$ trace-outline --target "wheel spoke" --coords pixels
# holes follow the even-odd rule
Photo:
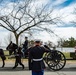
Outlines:
[[[53,54],[54,55],[54,57],[52,55],[53,52],[52,53],[48,53],[46,59],[48,65],[51,69],[56,71],[56,70],[59,70],[62,69],[65,65],[66,64],[66,59],[63,53],[59,51],[55,51],[57,53],[56,55],[55,53]],[[57,57],[57,56],[59,56]],[[55,55],[54,54],[55,54]]]

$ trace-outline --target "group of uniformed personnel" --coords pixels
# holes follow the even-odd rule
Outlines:
[[[45,64],[44,63],[43,59],[43,55],[45,52],[49,52],[49,49],[46,48],[42,46],[41,45],[42,42],[39,40],[35,40],[34,45],[33,47],[28,48],[28,39],[29,38],[25,37],[25,41],[23,47],[23,53],[25,50],[28,51],[28,58],[29,56],[28,60],[29,66],[29,70],[32,70],[32,75],[44,75]],[[23,70],[24,68],[24,66],[21,61],[21,54],[22,56],[21,52],[21,48],[19,46],[18,48],[18,52],[16,52],[16,54],[15,59],[16,57],[15,66],[12,68],[14,69],[18,66],[18,62],[22,67]],[[3,66],[4,66],[4,65],[3,64]]]

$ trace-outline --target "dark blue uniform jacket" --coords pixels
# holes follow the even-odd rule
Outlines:
[[[45,69],[45,65],[43,60],[39,61],[33,61],[33,59],[41,59],[42,58],[44,53],[47,52],[49,52],[49,50],[47,50],[43,47],[39,46],[36,46],[29,48],[29,70],[32,70],[37,71]]]

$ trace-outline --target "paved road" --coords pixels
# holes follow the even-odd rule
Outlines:
[[[13,71],[12,67],[14,66],[14,62],[11,61],[7,61],[5,67],[4,68],[0,68],[0,75],[31,75],[31,71],[28,70],[28,62],[24,61],[23,62],[25,66],[25,69],[23,71],[20,65],[15,69]],[[45,71],[45,75],[76,75],[76,62],[71,62],[73,63],[67,63],[66,65],[62,70],[58,71],[53,71],[51,70],[47,67]],[[0,65],[1,67],[2,63],[0,60]]]

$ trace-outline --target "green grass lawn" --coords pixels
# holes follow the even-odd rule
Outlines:
[[[70,53],[69,52],[65,53],[64,51],[63,55],[64,54],[66,58],[70,58]]]
[[[4,49],[4,54],[7,55],[9,55],[9,51],[5,50]]]
[[[64,54],[66,58],[70,58],[70,53],[68,51],[67,53],[65,52],[62,53]],[[9,52],[6,50],[4,50],[4,55],[5,53],[6,57],[7,60],[9,56],[6,55],[9,55]]]
[[[70,58],[70,53],[68,51],[67,53],[65,52],[62,53],[64,54],[66,58]],[[4,52],[5,55],[9,55],[9,53],[6,49]]]
[[[8,56],[6,56],[10,54],[9,53],[7,50],[4,50],[4,54],[6,57],[6,61],[8,58]],[[0,59],[1,61],[1,57]]]

